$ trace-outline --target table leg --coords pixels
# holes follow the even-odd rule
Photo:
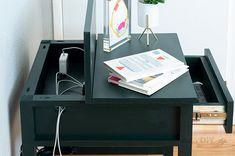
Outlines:
[[[36,152],[35,147],[31,146],[32,145],[23,144],[22,147],[22,156],[36,156]]]
[[[180,144],[180,145],[178,149],[178,155],[181,156],[191,156],[192,150],[192,143],[184,143]]]
[[[34,130],[33,113],[33,109],[30,104],[31,103],[25,102],[24,102],[20,104],[21,118],[22,136],[22,156],[34,156],[36,155],[36,151],[34,146],[33,144],[34,134]]]
[[[192,150],[192,117],[193,107],[194,106],[191,105],[187,106],[181,107],[181,113],[180,111],[181,116],[180,123],[180,143],[178,149],[178,155],[181,156],[191,156]]]
[[[163,147],[162,150],[163,150],[162,154],[165,156],[173,156],[173,146],[169,146],[171,147]]]

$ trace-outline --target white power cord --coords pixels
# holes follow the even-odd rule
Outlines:
[[[73,83],[77,85],[81,85],[80,84],[72,80],[59,80],[57,83],[58,86],[60,86],[60,83],[64,82],[68,82]]]
[[[60,73],[61,75],[62,73],[58,72],[56,74],[55,83],[56,91],[56,95],[62,95],[66,92],[76,87],[82,87],[84,86],[84,82],[83,84],[79,81],[70,75],[68,74],[63,73],[63,74],[64,76],[65,74],[68,78],[72,79],[70,80],[63,79],[58,81],[58,77]],[[56,127],[56,132],[54,145],[53,152],[53,156],[55,156],[56,144],[58,147],[58,148],[60,156],[62,156],[62,154],[60,144],[59,133],[60,119],[62,114],[65,109],[60,106],[58,108],[58,113]],[[60,93],[59,94],[59,89],[60,83],[64,82],[68,82],[76,84],[66,89]]]
[[[81,87],[81,89],[84,85],[84,83],[82,83],[73,77],[68,74],[64,74],[64,72],[63,75],[65,75],[69,78],[73,80],[59,80],[58,82],[58,75],[61,74],[63,73],[58,72],[57,71],[55,81],[56,91],[56,95],[61,95],[68,91],[69,90],[73,88],[75,88],[75,86],[77,87]],[[64,90],[62,94],[60,93],[59,92],[59,87],[61,82],[70,82],[75,84],[74,86],[69,88],[68,90],[67,88],[65,92]]]
[[[75,88],[76,87],[81,87],[82,89],[83,85],[80,84],[71,80],[61,80],[59,81],[58,81],[57,85],[58,93],[56,94],[60,95],[64,95],[63,94],[71,89]],[[63,82],[68,82],[76,84],[75,85],[71,87],[69,87],[69,88],[64,90],[63,92],[59,93],[59,89],[60,83],[62,83]]]
[[[64,73],[58,72],[57,71],[55,78],[56,95],[63,95],[63,94],[71,89],[72,89],[76,87],[82,87],[84,86],[84,82],[82,83],[70,75],[65,72]],[[61,116],[62,115],[64,110],[65,110],[65,107],[63,107],[59,106],[58,109],[58,113],[56,125],[56,132],[53,151],[53,156],[55,156],[56,145],[58,145],[58,148],[60,156],[62,156],[61,148],[60,145],[59,132],[60,126],[59,128],[60,124],[60,120]],[[59,89],[60,83],[62,83],[63,82],[67,82],[74,83],[75,85],[70,87],[66,89],[60,93],[59,94]],[[62,51],[63,55],[65,50],[73,49],[77,49],[82,51],[85,52],[84,49],[77,47],[70,47],[66,48],[63,48]],[[65,75],[72,80],[65,80],[67,79],[59,80],[58,82],[58,78],[59,74]]]
[[[198,81],[192,83],[196,85],[198,84],[199,85],[203,85],[203,83]]]
[[[62,156],[62,154],[60,146],[59,132],[60,120],[62,114],[65,109],[66,108],[62,108],[60,105],[58,108],[58,113],[56,125],[56,132],[53,151],[53,156],[55,156],[56,145],[58,145],[58,148],[60,156]],[[56,73],[56,95],[58,95],[58,91],[59,89],[57,81],[57,78],[59,73]]]
[[[80,50],[84,52],[85,52],[84,49],[77,47],[69,47],[67,48],[63,48],[62,51],[63,54],[65,50],[76,49]]]
[[[65,109],[66,108],[62,108],[61,106],[59,106],[58,111],[57,121],[56,126],[56,133],[54,145],[53,152],[53,156],[55,156],[56,143],[58,146],[60,156],[62,156],[62,154],[60,146],[59,132],[60,120],[62,114]]]
[[[59,94],[61,95],[70,90],[74,88],[80,87],[80,85],[76,85],[72,86],[66,89],[62,92]]]

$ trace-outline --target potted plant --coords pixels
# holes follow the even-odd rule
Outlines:
[[[152,33],[156,39],[157,41],[157,37],[158,36],[154,35],[151,29],[152,27],[156,27],[158,25],[159,21],[159,14],[158,3],[165,3],[165,0],[138,0],[138,24],[140,27],[144,27],[145,29],[139,38],[140,39],[145,32],[146,30],[147,32],[147,45],[149,45],[149,30]]]

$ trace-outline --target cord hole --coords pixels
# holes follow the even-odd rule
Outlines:
[[[59,106],[55,106],[55,110],[58,111],[59,110]]]
[[[30,87],[29,86],[26,90],[26,92],[29,92],[30,91]]]
[[[44,49],[47,47],[44,45],[43,48]]]

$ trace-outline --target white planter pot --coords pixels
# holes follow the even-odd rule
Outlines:
[[[138,25],[141,27],[147,27],[147,18],[146,18],[148,14],[148,25],[150,28],[158,26],[159,22],[159,11],[158,4],[146,4],[138,1]]]

